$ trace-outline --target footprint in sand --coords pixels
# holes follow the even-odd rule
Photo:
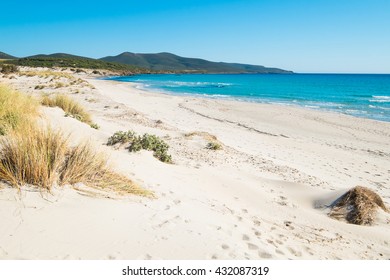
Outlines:
[[[253,228],[255,236],[258,238],[260,238],[261,234],[262,233],[258,231],[254,229]]]
[[[274,241],[280,245],[283,245],[283,242],[279,240]]]
[[[295,228],[292,226],[292,222],[290,221],[285,221],[284,223],[287,228],[288,226],[288,228],[293,230]]]
[[[292,254],[297,257],[301,257],[302,255],[302,253],[298,251],[296,251],[292,248],[291,247],[287,247],[287,248],[291,254]]]
[[[261,222],[255,218],[253,221],[254,225],[256,226],[260,226],[261,224]]]
[[[271,259],[272,257],[272,255],[266,252],[260,252],[259,250],[258,255],[259,257],[263,259]]]
[[[247,243],[248,249],[251,250],[255,250],[259,249],[257,245],[251,243]]]
[[[244,234],[243,233],[242,240],[245,241],[249,241],[250,239],[248,235]]]
[[[277,249],[275,249],[275,252],[280,255],[285,255],[281,250]]]
[[[229,246],[225,244],[223,244],[221,245],[222,249],[226,250],[229,249]]]

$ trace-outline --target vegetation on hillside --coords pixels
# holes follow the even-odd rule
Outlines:
[[[3,52],[0,52],[0,59],[15,59],[15,57]]]
[[[136,66],[126,65],[118,63],[113,63],[94,59],[84,58],[68,58],[46,57],[32,57],[30,58],[23,58],[4,61],[0,63],[0,64],[4,63],[11,64],[19,66],[40,67],[46,67],[50,68],[55,67],[78,68],[93,69],[101,69],[110,71],[119,72],[122,74],[129,74],[150,73],[150,71]],[[78,69],[73,69],[76,71]]]

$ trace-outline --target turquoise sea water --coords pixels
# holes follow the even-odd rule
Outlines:
[[[233,99],[254,102],[300,106],[315,109],[333,111],[355,116],[390,122],[390,75],[320,74],[267,75],[247,74],[188,74],[182,75],[163,74],[159,75],[142,75],[110,78],[118,81],[138,83],[137,87],[146,90],[158,91],[178,95],[198,95],[214,98]]]

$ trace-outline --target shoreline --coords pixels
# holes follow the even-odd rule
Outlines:
[[[157,88],[151,89],[145,86],[146,82],[126,81],[117,80],[117,77],[103,77],[102,79],[110,81],[114,81],[122,83],[131,83],[140,86],[136,89],[148,92],[157,92],[161,94],[176,96],[206,98],[220,100],[234,101],[252,103],[287,106],[290,107],[308,109],[323,112],[329,112],[349,116],[356,117],[360,119],[366,119],[373,120],[381,122],[389,123],[390,119],[387,120],[376,117],[369,117],[373,114],[368,114],[368,112],[363,113],[364,115],[355,113],[351,113],[347,111],[357,111],[353,108],[347,109],[333,109],[326,106],[321,105],[323,101],[318,104],[316,104],[320,101],[314,101],[306,100],[303,102],[294,101],[294,100],[284,102],[279,100],[274,101],[266,98],[247,97],[239,98],[241,97],[219,94],[195,93],[176,92]],[[368,105],[368,108],[374,108],[378,106],[372,105]],[[318,102],[314,104],[310,104],[310,102]],[[339,106],[346,106],[344,103]]]
[[[71,141],[81,141],[87,139],[109,155],[114,169],[156,194],[156,199],[137,197],[95,196],[72,187],[58,188],[44,199],[39,192],[23,190],[19,197],[16,190],[3,185],[0,189],[0,217],[3,222],[0,226],[0,259],[261,259],[390,259],[390,214],[378,211],[378,221],[372,226],[357,226],[327,217],[327,208],[315,208],[317,201],[331,201],[347,190],[357,185],[367,186],[379,193],[387,205],[390,205],[390,171],[387,166],[390,153],[390,123],[301,108],[243,102],[190,97],[182,97],[142,91],[126,83],[102,80],[86,74],[76,75],[87,83],[55,89],[35,90],[35,84],[48,84],[50,79],[20,76],[10,80],[0,77],[0,82],[7,82],[23,92],[37,96],[46,93],[66,93],[86,108],[100,128],[96,130],[73,118],[65,117],[62,109],[42,107],[42,118],[54,127],[71,134]],[[157,135],[169,144],[174,164],[166,164],[159,161],[148,151],[131,153],[123,147],[114,148],[106,146],[108,137],[118,130],[133,130],[139,134],[148,133]],[[206,148],[211,138],[222,145],[222,150],[213,151]]]
[[[315,114],[316,112],[346,117],[349,118],[355,118],[361,120],[377,122],[386,124],[390,124],[390,121],[387,121],[359,116],[351,115],[346,113],[340,112],[318,107],[319,108],[313,108],[309,106],[301,105],[297,103],[281,103],[275,102],[275,103],[264,101],[248,100],[225,96],[227,97],[225,98],[220,95],[215,95],[215,97],[212,95],[204,94],[178,93],[166,91],[158,89],[154,89],[138,88],[137,85],[144,85],[143,83],[137,82],[119,81],[102,78],[96,80],[102,80],[107,81],[116,82],[120,84],[128,84],[131,89],[149,94],[163,95],[186,98],[197,98],[202,99],[236,103],[242,103],[245,107],[245,104],[255,104],[274,107],[279,110],[283,110],[283,108],[291,108],[301,110],[306,110]]]

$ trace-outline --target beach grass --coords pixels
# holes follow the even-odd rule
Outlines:
[[[6,134],[13,130],[19,129],[23,129],[23,127],[29,125],[34,118],[34,117],[38,115],[38,102],[31,97],[20,93],[5,85],[0,85],[0,135]]]
[[[64,110],[65,114],[68,116],[75,118],[80,121],[86,123],[90,125],[93,124],[90,114],[87,112],[85,110],[81,105],[66,95],[60,94],[59,95],[51,96],[46,95],[42,97],[41,104],[45,106],[54,107],[58,107]]]
[[[45,130],[31,125],[28,129],[22,132],[13,132],[7,137],[0,140],[1,149],[0,168],[0,179],[9,182],[12,186],[17,187],[27,184],[38,186],[49,191],[57,180],[57,172],[63,162],[67,145],[67,140],[60,132],[56,132],[49,129]]]
[[[72,80],[75,79],[74,76],[68,73],[54,71],[50,71],[48,70],[46,71],[20,71],[19,75],[20,74],[22,76],[32,77],[37,76],[43,78],[47,78],[51,77],[56,79],[60,78],[64,78]]]
[[[108,157],[103,153],[97,151],[90,146],[92,145],[86,142],[69,149],[66,154],[62,168],[59,172],[60,176],[60,184],[70,184],[72,185],[81,182],[102,189],[110,189],[118,192],[135,194],[145,196],[154,196],[151,192],[141,188],[130,179],[115,172],[107,165]]]
[[[82,143],[71,146],[68,141],[69,137],[64,135],[61,131],[46,127],[37,122],[39,103],[32,98],[16,91],[7,86],[0,85],[0,127],[4,136],[0,137],[0,180],[7,182],[12,186],[20,189],[23,185],[32,185],[41,190],[51,191],[53,187],[68,184],[73,185],[77,183],[82,183],[91,187],[113,191],[123,194],[133,194],[150,197],[154,197],[153,193],[140,187],[130,179],[114,171],[108,164],[107,156],[93,148],[90,143]],[[74,109],[75,105],[68,99],[61,96],[53,99],[44,99],[50,105],[67,108],[69,112],[76,114],[84,113],[80,108]]]
[[[107,165],[107,156],[93,149],[89,143],[84,143],[71,147],[68,142],[68,137],[59,131],[48,128],[42,128],[32,125],[27,131],[21,132],[15,132],[0,140],[1,151],[0,162],[0,179],[10,183],[13,186],[19,188],[24,185],[33,185],[43,190],[49,191],[55,186],[60,186],[68,184],[73,185],[77,183],[82,183],[95,188],[111,190],[121,193],[134,194],[145,196],[153,196],[152,193],[140,187],[130,179],[115,172]]]

